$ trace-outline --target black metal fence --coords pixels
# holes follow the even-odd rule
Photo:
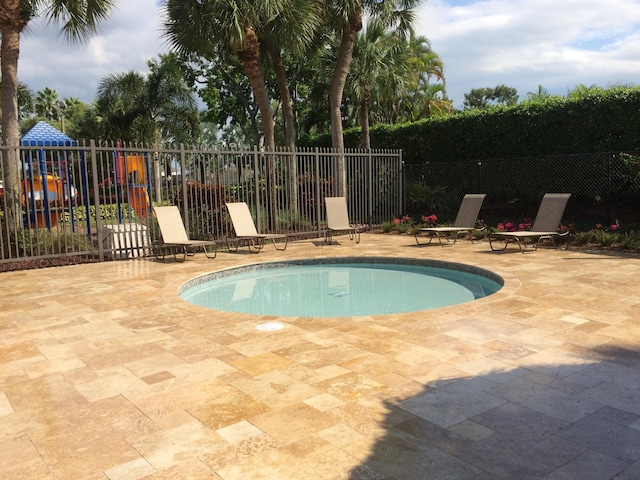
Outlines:
[[[573,223],[584,229],[593,228],[597,222],[609,226],[617,220],[623,225],[640,225],[640,155],[636,152],[605,153],[520,158],[414,165],[405,165],[406,212],[414,216],[435,213],[444,219],[454,216],[464,193],[487,193],[481,214],[500,220],[509,217],[534,217],[541,198],[547,192],[572,193],[565,215],[565,223]]]
[[[179,207],[189,236],[193,239],[223,239],[234,234],[223,204],[229,201],[246,201],[255,217],[258,231],[299,235],[322,235],[325,223],[324,197],[329,196],[347,196],[351,221],[364,226],[377,225],[399,214],[403,205],[401,151],[348,151],[340,153],[331,150],[311,149],[265,151],[232,149],[156,148],[113,145],[97,145],[92,141],[89,145],[32,146],[17,148],[0,147],[3,168],[12,152],[19,163],[17,197],[12,201],[8,186],[10,169],[0,168],[0,265],[28,260],[66,259],[68,264],[80,261],[125,258],[148,255],[159,236],[152,213],[152,206],[172,204]]]

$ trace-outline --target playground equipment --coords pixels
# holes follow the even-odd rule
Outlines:
[[[72,173],[69,158],[70,152],[65,147],[76,147],[77,142],[45,122],[40,121],[29,130],[21,139],[21,144],[23,148],[22,163],[22,203],[24,211],[24,224],[25,228],[44,227],[50,229],[57,225],[63,211],[72,209],[76,200],[76,191],[72,183]],[[47,156],[43,148],[37,148],[45,146],[61,147],[61,149],[53,152],[49,151]]]
[[[39,176],[29,175],[21,181],[22,193],[22,204],[26,211],[25,218],[25,226],[33,226],[50,228],[56,226],[63,207],[63,183],[60,178],[50,174],[43,175]]]
[[[130,206],[136,213],[139,218],[144,219],[151,213],[151,205],[148,190],[148,181],[149,177],[148,164],[146,157],[142,155],[123,155],[118,152],[116,155],[116,185],[126,187],[128,202]]]

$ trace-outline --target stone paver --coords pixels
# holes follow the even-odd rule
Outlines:
[[[143,259],[0,274],[3,290],[0,313],[0,479],[308,479],[349,480],[434,479],[502,480],[521,479],[631,479],[640,476],[640,260],[639,256],[541,249],[536,254],[492,253],[486,243],[459,242],[454,247],[416,246],[413,237],[365,234],[357,245],[340,235],[330,247],[317,239],[291,242],[283,253],[268,245],[259,255],[221,252],[212,261],[199,254],[182,264]],[[485,299],[430,311],[337,319],[258,316],[208,310],[182,302],[176,292],[185,281],[211,271],[259,262],[323,257],[378,256],[445,260],[483,267],[504,277],[504,289]],[[282,323],[281,330],[261,331],[255,327],[270,322]]]

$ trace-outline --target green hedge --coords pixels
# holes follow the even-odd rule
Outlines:
[[[416,123],[397,125],[377,125],[371,128],[371,144],[373,149],[402,149],[405,162],[409,164],[456,161],[613,151],[638,150],[640,146],[640,87],[617,87],[606,90],[597,89],[579,99],[568,99],[561,97],[553,97],[537,102],[524,102],[512,107],[496,107],[484,110],[469,110],[445,117],[429,118]],[[298,146],[331,147],[331,137],[329,133],[301,139]],[[344,132],[345,148],[359,148],[360,129],[350,129]]]

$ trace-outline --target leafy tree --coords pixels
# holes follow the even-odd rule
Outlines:
[[[189,55],[183,59],[183,68],[187,73],[188,82],[196,86],[198,94],[207,106],[207,110],[203,114],[203,121],[215,124],[222,132],[222,136],[227,139],[227,144],[233,143],[239,145],[259,145],[261,137],[259,116],[260,112],[255,101],[251,86],[240,62],[235,56],[224,55],[217,47],[212,54],[207,58],[196,55]]]
[[[1,34],[0,53],[0,66],[2,82],[2,144],[13,147],[19,146],[18,86],[17,75],[21,34],[31,21],[43,14],[50,20],[61,23],[63,36],[68,40],[78,41],[93,33],[105,18],[115,3],[115,0],[0,0],[0,30]],[[17,149],[9,149],[3,157],[4,191],[7,207],[4,213],[7,231],[11,234],[17,227],[21,212],[19,177],[19,155]]]
[[[494,88],[482,88],[472,89],[470,93],[464,95],[465,101],[464,99],[463,105],[465,109],[483,109],[495,105],[501,105],[512,106],[517,104],[518,100],[517,89],[509,87],[505,85],[499,85]]]

